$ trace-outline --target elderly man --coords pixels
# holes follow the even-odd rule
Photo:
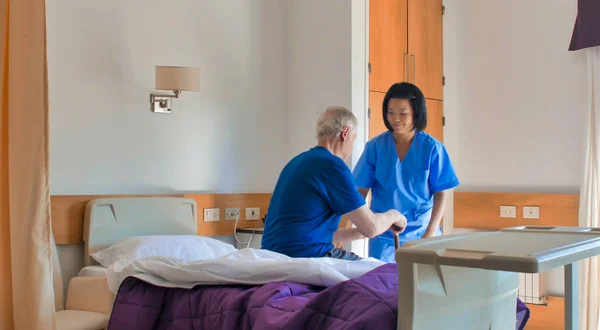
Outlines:
[[[352,260],[361,259],[357,255],[334,247],[333,242],[347,242],[368,237],[374,237],[391,228],[401,232],[406,227],[406,218],[396,210],[374,214],[366,205],[365,199],[358,190],[350,170],[344,161],[352,154],[353,146],[357,133],[357,118],[348,110],[341,107],[329,107],[320,118],[317,125],[318,145],[294,157],[284,168],[281,173],[273,193],[265,221],[265,226],[262,241],[262,248],[294,257],[328,257]],[[337,229],[342,215],[347,215],[357,228]]]

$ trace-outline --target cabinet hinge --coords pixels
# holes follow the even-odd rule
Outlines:
[[[442,125],[445,126],[446,120],[444,115],[442,118]]]
[[[442,85],[445,86],[446,79],[444,75],[442,78]]]
[[[371,109],[369,106],[368,111],[368,119],[370,119],[371,115]]]
[[[445,6],[442,6],[442,15],[445,15]]]
[[[369,61],[368,66],[368,72],[371,73],[371,64]]]

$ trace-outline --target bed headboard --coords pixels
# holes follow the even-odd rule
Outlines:
[[[85,209],[83,238],[85,247],[84,258],[84,266],[97,264],[90,254],[105,248],[122,239],[135,236],[158,235],[196,235],[198,231],[197,216],[197,205],[194,199],[178,197],[133,197],[129,198],[112,198],[96,199],[89,201]]]

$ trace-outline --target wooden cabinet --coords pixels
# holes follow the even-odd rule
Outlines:
[[[408,11],[407,0],[370,0],[369,16],[369,56],[370,70],[369,83],[371,91],[376,91],[385,93],[392,84],[402,81],[407,81],[408,48],[407,33],[408,22],[407,15]]]
[[[427,115],[427,119],[428,121],[427,126],[424,131],[439,141],[443,143],[443,102],[439,100],[426,99]]]
[[[419,87],[427,98],[432,99],[443,100],[443,42],[442,19],[442,0],[408,0],[408,51],[410,55],[410,74],[409,78],[411,82]]]
[[[413,83],[421,89],[427,99],[428,115],[428,125],[425,131],[443,142],[443,33],[443,7],[442,0],[370,0],[369,19],[369,138],[373,138],[386,130],[382,116],[382,103],[385,94],[392,84],[405,81]]]
[[[382,112],[383,110],[382,106],[385,93],[379,92],[369,91],[369,114],[370,118],[369,123],[369,140],[384,132],[388,130],[386,127],[383,120],[383,116]]]
[[[370,0],[369,24],[370,30],[369,40],[370,90],[385,93],[393,83],[407,81],[417,85],[423,92],[427,98],[443,100],[442,9],[442,0]]]

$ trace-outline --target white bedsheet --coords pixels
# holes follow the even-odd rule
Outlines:
[[[249,248],[240,250],[219,258],[186,263],[174,258],[158,257],[147,258],[130,263],[124,260],[113,263],[107,270],[107,278],[110,290],[116,294],[121,283],[127,276],[134,276],[155,285],[168,287],[191,288],[199,284],[209,285],[220,284],[243,284],[258,285],[276,281],[290,281],[321,286],[329,286],[349,279],[358,277],[384,264],[377,259],[369,258],[357,261],[351,261],[329,258],[293,258],[267,250]]]

